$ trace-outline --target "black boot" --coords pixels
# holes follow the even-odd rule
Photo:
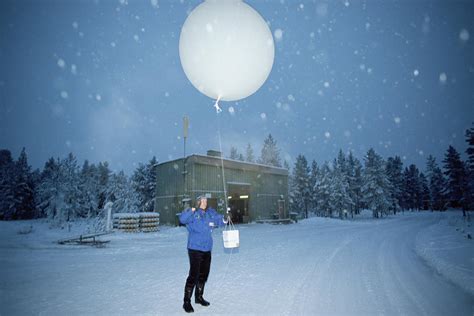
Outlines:
[[[208,306],[211,304],[203,298],[204,287],[204,283],[201,284],[197,284],[196,286],[195,299],[195,303],[200,304],[203,306]]]
[[[184,297],[184,301],[183,308],[187,313],[191,313],[195,311],[194,310],[191,304],[191,299],[193,292],[193,287],[185,287]]]

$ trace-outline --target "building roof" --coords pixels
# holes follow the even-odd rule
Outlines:
[[[224,168],[233,169],[238,169],[246,171],[260,172],[288,176],[288,171],[286,168],[282,168],[273,166],[236,160],[231,159],[212,156],[195,154],[192,154],[186,157],[188,163],[195,163],[199,164],[210,165],[220,167],[223,162]],[[181,158],[157,164],[160,165],[167,164],[173,162],[184,160],[184,158]]]

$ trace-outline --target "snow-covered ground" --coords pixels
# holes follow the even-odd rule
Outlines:
[[[312,218],[290,225],[275,226],[264,224],[240,225],[241,247],[232,253],[223,249],[220,230],[215,231],[211,273],[204,297],[212,303],[210,307],[194,306],[196,314],[217,315],[363,315],[374,314],[397,315],[473,315],[474,309],[473,277],[474,273],[474,240],[465,237],[472,229],[463,220],[460,212],[430,213],[406,213],[377,220],[366,217],[351,221],[341,221],[337,219]],[[118,232],[101,238],[112,241],[104,248],[56,244],[58,239],[79,233],[86,225],[74,225],[71,231],[49,228],[49,223],[39,220],[30,221],[0,222],[0,315],[128,315],[132,314],[159,315],[183,314],[182,305],[183,289],[188,270],[186,246],[187,230],[182,227],[163,227],[160,232],[130,234]],[[30,225],[34,230],[28,234],[17,233]]]

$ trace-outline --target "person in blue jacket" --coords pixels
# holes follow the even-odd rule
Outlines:
[[[208,207],[207,202],[207,198],[201,195],[197,199],[195,208],[189,208],[182,212],[179,219],[182,224],[185,225],[188,231],[188,239],[187,246],[190,265],[189,274],[185,284],[183,309],[188,313],[195,312],[191,304],[191,299],[194,288],[196,288],[195,297],[195,303],[205,306],[209,306],[211,304],[203,298],[204,286],[207,280],[210,271],[211,257],[213,242],[212,234],[213,228],[223,226],[227,224],[227,220],[213,209]]]

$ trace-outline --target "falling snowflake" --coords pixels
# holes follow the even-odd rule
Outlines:
[[[291,94],[290,93],[287,97],[289,101],[294,102],[295,101],[295,97]]]
[[[441,84],[445,84],[447,81],[447,77],[446,72],[445,74],[444,72],[439,75],[439,80]]]
[[[274,36],[277,41],[280,41],[281,40],[283,35],[283,31],[279,28],[274,31]]]
[[[399,117],[394,117],[394,121],[396,124],[400,124],[401,120],[401,118]]]
[[[232,115],[236,114],[235,113],[235,111],[234,107],[230,106],[228,110],[228,112]]]
[[[266,117],[266,113],[261,113],[260,116],[262,120],[266,120],[267,116]]]
[[[67,91],[61,91],[61,93],[60,94],[63,99],[67,99],[68,98],[68,94]]]
[[[419,73],[418,69],[415,69],[413,73],[415,75],[413,76],[418,76],[419,74]]]
[[[469,39],[470,35],[468,31],[469,30],[463,29],[462,29],[459,34],[460,41],[461,39],[463,42],[467,42]]]
[[[326,131],[324,134],[324,135],[326,138],[330,138],[331,136],[330,132]]]
[[[151,4],[154,8],[159,8],[158,0],[150,0]]]
[[[64,60],[60,58],[59,60],[58,58],[57,64],[60,68],[64,68],[66,64]]]

